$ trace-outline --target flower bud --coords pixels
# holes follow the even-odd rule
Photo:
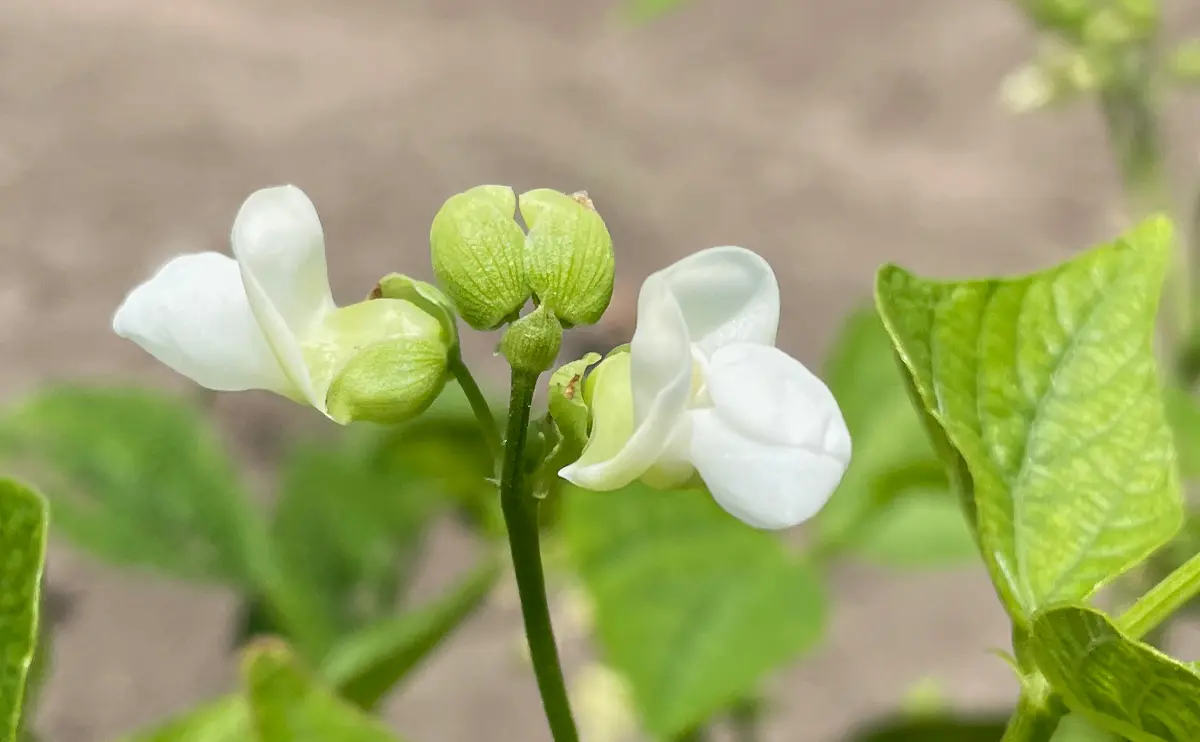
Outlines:
[[[531,291],[525,280],[522,255],[525,236],[515,219],[516,197],[511,188],[503,186],[480,186],[454,196],[447,200],[434,218],[430,233],[431,257],[434,273],[464,320],[477,331],[495,329],[517,313],[530,297]]]
[[[305,344],[306,359],[317,384],[326,383],[325,407],[331,419],[343,424],[358,421],[392,424],[405,421],[423,412],[440,393],[448,377],[448,361],[454,340],[447,333],[440,318],[412,302],[382,297],[336,310],[313,340]]]
[[[552,367],[560,350],[562,335],[562,327],[552,311],[543,304],[527,315],[518,319],[507,328],[501,341],[500,350],[514,370],[531,373],[541,373]]]
[[[538,189],[522,194],[518,201],[521,214],[529,231],[525,239],[524,265],[528,283],[539,301],[550,308],[565,325],[593,324],[600,319],[612,299],[615,267],[612,240],[604,222],[584,192],[570,196],[548,189]]]

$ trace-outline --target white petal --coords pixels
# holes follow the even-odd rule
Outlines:
[[[639,295],[636,331],[630,343],[631,379],[635,424],[647,419],[652,408],[658,408],[661,414],[676,416],[683,414],[690,393],[693,368],[692,350],[689,342],[688,331],[680,307],[664,282],[646,280]]]
[[[722,420],[714,408],[693,411],[692,416],[691,456],[698,472],[714,498],[726,511],[753,527],[773,530],[791,527],[811,518],[824,506],[840,481],[845,469],[844,461],[830,455],[802,448],[779,445],[765,445],[746,437]]]
[[[713,354],[707,369],[707,390],[712,403],[723,420],[747,438],[766,444],[806,448],[814,453],[827,454],[848,465],[851,453],[851,441],[841,410],[828,387],[800,362],[775,347],[743,343],[725,346]]]
[[[680,405],[676,405],[669,393],[664,393],[649,406],[645,419],[635,425],[630,383],[631,353],[617,353],[605,360],[595,371],[595,386],[591,402],[594,415],[591,434],[580,459],[559,472],[561,477],[580,487],[595,491],[610,491],[626,486],[643,475],[658,461],[671,439],[678,437],[678,426],[687,422]]]
[[[233,252],[239,264],[250,305],[287,376],[312,404],[323,410],[323,400],[317,399],[300,351],[300,340],[335,309],[329,285],[322,227],[312,202],[301,190],[291,185],[258,190],[246,200],[236,217],[231,236]]]
[[[679,261],[649,278],[646,283],[662,283],[675,299],[685,318],[690,338],[706,356],[727,343],[742,342],[774,345],[779,321],[779,291],[776,278],[769,264],[754,252],[739,247],[728,246],[706,249]]]
[[[118,309],[113,320],[113,329],[118,335],[134,342],[169,367],[209,389],[225,391],[265,389],[289,395],[290,385],[259,328],[248,302],[237,263],[226,255],[208,252],[180,256],[170,261],[149,280],[134,289]]]

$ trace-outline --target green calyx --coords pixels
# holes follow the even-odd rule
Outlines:
[[[514,321],[506,330],[500,343],[500,351],[514,369],[531,373],[540,373],[552,368],[560,350],[563,330],[557,318],[545,305],[541,305],[532,312]]]
[[[357,421],[393,424],[408,420],[424,411],[440,393],[447,379],[449,358],[456,347],[456,337],[447,331],[442,318],[415,303],[401,299],[379,298],[338,309],[325,322],[323,326],[304,346],[304,354],[316,389],[325,389],[326,413],[341,425]]]

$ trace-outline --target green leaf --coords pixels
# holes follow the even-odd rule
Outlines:
[[[1009,612],[1020,622],[1047,603],[1083,600],[1167,542],[1182,524],[1182,505],[1171,432],[1166,422],[1153,348],[1153,336],[1162,280],[1172,247],[1170,222],[1155,217],[1115,243],[1088,252],[1058,267],[1020,278],[949,282],[927,281],[893,265],[882,268],[877,281],[877,305],[962,493],[975,505],[979,540],[994,583]]]
[[[458,505],[482,535],[503,539],[505,534],[495,486],[489,481],[495,474],[491,451],[464,396],[452,394],[449,390],[436,401],[434,406],[419,418],[405,425],[391,429],[382,439],[376,449],[376,464],[391,466],[410,473],[425,490]]]
[[[174,718],[154,728],[143,731],[125,739],[124,742],[258,742],[251,727],[249,706],[241,695],[231,695],[212,701]]]
[[[1163,390],[1163,398],[1168,420],[1173,431],[1181,476],[1186,480],[1200,479],[1200,404],[1195,397],[1174,385],[1166,385]]]
[[[594,604],[596,629],[607,663],[629,680],[637,707],[649,732],[664,737],[683,732],[752,693],[768,674],[814,644],[822,633],[826,611],[826,597],[812,569],[792,556],[774,534],[755,530],[727,516],[704,491],[660,491],[636,485],[615,492],[593,493],[573,488],[564,488],[563,537],[570,558]]]
[[[11,742],[17,735],[27,679],[37,645],[42,572],[44,568],[48,515],[45,501],[39,494],[11,480],[0,480],[0,742]]]
[[[895,495],[874,516],[864,523],[853,544],[854,552],[875,564],[892,568],[931,569],[970,563],[978,558],[978,549],[965,520],[961,505],[953,494],[943,489],[920,488]]]
[[[330,691],[320,686],[284,645],[275,641],[261,641],[247,651],[243,664],[243,680],[249,700],[253,727],[260,742],[398,742],[398,738],[382,726],[377,720],[339,698]]]
[[[322,675],[335,685],[343,698],[367,710],[372,709],[425,659],[482,604],[497,580],[500,566],[491,562],[470,574],[462,583],[442,597],[398,617],[378,624],[349,637],[337,644],[323,663]]]
[[[406,576],[414,568],[423,540],[424,529],[441,502],[432,486],[393,461],[379,458],[372,441],[351,437],[338,446],[306,444],[295,447],[284,462],[282,491],[272,530],[285,588],[294,603],[285,606],[294,617],[313,625],[318,647],[304,646],[309,656],[318,657],[338,635],[364,627],[394,612]]]
[[[840,405],[855,443],[855,455],[835,494],[816,520],[819,551],[846,548],[872,561],[894,567],[927,567],[958,563],[975,557],[976,548],[961,507],[949,490],[949,484],[909,397],[903,372],[897,365],[889,337],[874,308],[864,308],[848,316],[823,374]]]
[[[184,579],[249,586],[253,583],[258,559],[265,542],[264,525],[243,494],[236,473],[211,429],[196,411],[179,401],[148,391],[62,387],[45,391],[26,401],[3,422],[0,453],[12,462],[31,468],[31,476],[44,487],[54,512],[54,527],[76,545],[113,564],[147,567]]]
[[[1136,742],[1193,742],[1200,738],[1200,675],[1192,668],[1165,655],[1150,646],[1124,636],[1104,613],[1085,606],[1058,606],[1039,612],[1033,619],[1030,649],[1038,668],[1071,709],[1098,726]]]

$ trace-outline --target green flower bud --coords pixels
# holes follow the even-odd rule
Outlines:
[[[503,186],[480,186],[454,196],[447,200],[435,217],[430,232],[431,256],[434,273],[464,320],[477,331],[495,329],[520,310],[532,294],[525,280],[522,255],[525,237],[515,219],[516,197],[511,188]]]
[[[518,201],[521,214],[529,230],[525,240],[524,265],[528,283],[540,302],[549,307],[566,326],[595,323],[601,318],[612,297],[615,268],[612,240],[604,222],[584,192],[570,196],[548,189],[538,189],[522,194]]]
[[[423,412],[439,395],[448,377],[447,365],[453,343],[439,318],[412,302],[382,297],[336,310],[304,346],[305,359],[316,387],[326,389],[325,402],[328,415],[340,424],[361,421],[392,424],[405,421]]]
[[[511,367],[517,370],[532,373],[541,373],[552,367],[559,353],[563,333],[561,325],[553,313],[544,305],[540,305],[534,311],[512,323],[506,330],[500,343],[500,351],[508,361]]]

